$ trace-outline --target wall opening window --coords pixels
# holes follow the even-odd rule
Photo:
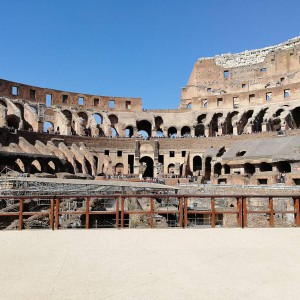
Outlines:
[[[290,89],[285,89],[284,92],[284,98],[286,98],[290,96]]]
[[[104,153],[105,155],[109,155],[109,150],[105,150]]]
[[[47,107],[51,107],[52,105],[52,94],[46,94],[46,105]]]
[[[19,91],[18,92],[18,87],[16,86],[12,86],[12,92],[11,90],[12,95],[18,95]]]
[[[207,88],[207,92],[211,92],[213,90],[211,88]]]
[[[239,97],[233,97],[233,108],[235,109],[239,108]]]
[[[174,151],[170,151],[169,154],[170,157],[175,157],[175,152]]]
[[[182,151],[182,157],[185,157],[186,155],[186,151]]]
[[[229,72],[230,71],[226,70],[224,72],[224,78],[229,78]]]
[[[255,94],[250,94],[249,97],[249,102],[251,102],[249,103],[254,102],[255,98]]]
[[[62,103],[67,103],[68,101],[68,95],[62,95]]]
[[[118,150],[117,152],[117,156],[120,157],[122,157],[122,151]]]
[[[221,98],[217,98],[217,106],[222,106],[223,104],[223,99]]]
[[[78,97],[78,105],[82,105],[80,106],[84,105],[84,98],[82,97]]]
[[[126,101],[126,109],[129,110],[131,109],[131,101]]]
[[[283,76],[281,79],[280,77],[280,82],[283,84],[285,82],[285,78]]]
[[[266,101],[270,101],[272,97],[272,92],[268,92],[267,94],[266,92]]]
[[[246,84],[242,84],[242,88],[246,88]]]
[[[36,91],[32,89],[30,89],[30,98],[31,98],[35,99],[36,97]]]
[[[203,108],[207,108],[208,106],[208,100],[206,99],[202,99],[201,102],[201,107]]]
[[[94,106],[99,106],[99,104],[100,102],[98,98],[94,98]]]
[[[262,72],[266,72],[267,70],[267,68],[261,68],[260,71]]]
[[[115,109],[115,101],[113,100],[109,100],[109,108],[113,109],[114,107]]]

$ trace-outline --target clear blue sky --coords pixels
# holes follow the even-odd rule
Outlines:
[[[31,84],[38,86],[78,92],[112,96],[143,97],[143,108],[177,108],[180,101],[180,90],[187,82],[194,63],[200,57],[263,47],[279,43],[296,36],[300,35],[300,0],[279,1],[275,0],[205,0],[46,0],[0,0],[1,18],[0,78]]]

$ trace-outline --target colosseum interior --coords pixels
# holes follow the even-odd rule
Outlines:
[[[201,58],[196,61],[186,87],[182,88],[179,108],[175,110],[144,110],[140,98],[131,98],[91,95],[36,87],[6,80],[0,80],[1,169],[6,166],[13,170],[43,176],[50,174],[69,173],[82,176],[117,175],[150,178],[174,178],[176,182],[182,178],[190,177],[200,182],[235,184],[274,184],[283,173],[287,184],[296,185],[300,183],[299,129],[300,125],[300,37],[275,46],[233,54],[225,54],[207,58]]]
[[[196,184],[228,186],[262,186],[281,185],[296,186],[300,184],[300,36],[275,46],[233,54],[226,54],[205,58],[201,58],[196,61],[187,84],[181,91],[181,100],[178,109],[161,109],[149,110],[143,109],[141,98],[132,98],[92,95],[37,87],[0,79],[0,168],[11,170],[12,174],[24,174],[21,176],[68,179],[106,179],[154,181],[172,186],[193,182]],[[287,207],[293,207],[299,204],[299,198],[296,202],[292,199],[287,202]],[[227,201],[225,207],[237,207],[239,202],[235,199],[236,204]],[[225,219],[220,213],[220,222],[230,224],[230,218]],[[176,206],[180,215],[181,200],[177,199]],[[296,214],[297,224],[300,225],[299,213]],[[206,218],[203,214],[201,223],[206,223]],[[140,201],[139,207],[147,207]],[[214,225],[218,221],[215,214]],[[198,206],[192,201],[192,207]]]

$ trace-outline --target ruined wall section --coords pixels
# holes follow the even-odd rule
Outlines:
[[[60,107],[92,108],[96,108],[100,110],[113,111],[135,111],[137,112],[142,111],[142,105],[141,98],[124,97],[104,96],[70,92],[38,87],[10,81],[6,80],[0,79],[0,96],[8,97],[12,99],[22,99],[38,103],[46,104],[46,98],[48,98],[52,105],[56,105]]]
[[[234,105],[233,98],[237,98],[238,106],[246,106],[257,105],[266,103],[266,93],[273,92],[272,101],[282,101],[285,89],[293,90],[292,95],[299,97],[299,88],[298,84],[300,80],[300,36],[279,45],[235,54],[225,54],[207,58],[200,58],[195,64],[186,87],[182,89],[180,109],[186,109],[190,103],[193,109],[213,109],[220,106],[231,107]],[[203,105],[203,100],[207,100],[207,105]]]

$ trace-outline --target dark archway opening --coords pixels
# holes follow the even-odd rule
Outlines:
[[[284,173],[290,173],[291,171],[291,167],[290,163],[289,163],[285,161],[280,161],[282,162],[277,163],[277,168],[279,172]]]
[[[202,159],[201,157],[197,155],[197,157],[196,155],[193,159],[193,169],[194,173],[196,171],[198,171],[202,170]]]
[[[211,157],[207,157],[205,160],[205,178],[208,180],[210,180],[211,174],[211,163],[212,159]]]
[[[148,156],[145,156],[141,158],[139,162],[141,163],[145,163],[146,164],[146,168],[143,174],[142,175],[144,178],[147,177],[153,178],[153,164],[154,166],[153,160],[152,158]]]
[[[177,129],[174,127],[170,127],[168,130],[168,137],[173,138],[173,137],[177,137]]]
[[[254,165],[250,163],[246,163],[244,166],[245,173],[251,175],[255,173],[255,167]]]
[[[259,167],[261,172],[272,171],[272,165],[268,163],[264,162],[262,162]]]
[[[216,163],[214,166],[214,174],[220,176],[221,175],[222,167],[221,163]]]
[[[142,121],[137,122],[137,128],[138,132],[143,131],[147,133],[150,138],[151,136],[152,126],[150,122],[146,120],[142,120]]]

